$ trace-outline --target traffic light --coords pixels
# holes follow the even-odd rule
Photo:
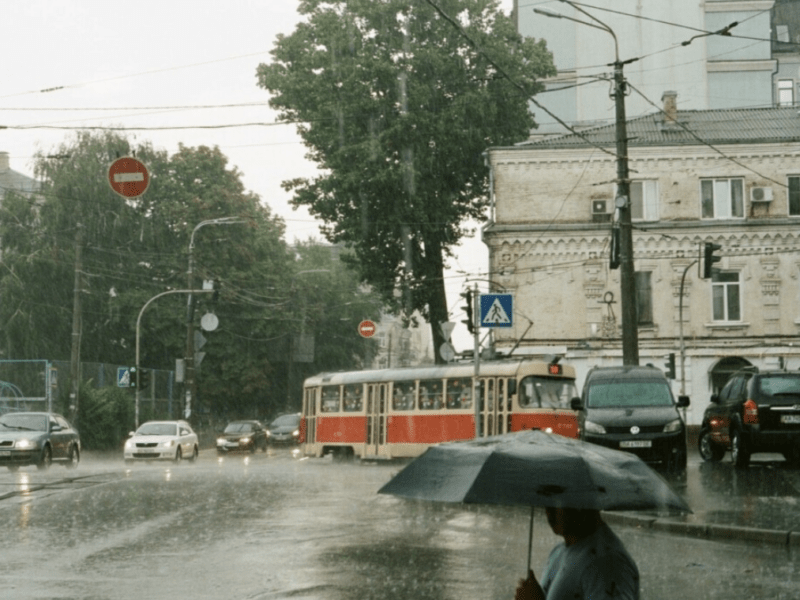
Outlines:
[[[131,367],[129,373],[129,387],[134,388],[136,388],[137,384],[137,372],[136,367]]]
[[[460,294],[465,300],[466,304],[462,308],[468,318],[461,321],[467,325],[469,333],[474,334],[475,332],[473,310],[472,291],[468,289],[467,291]]]
[[[141,389],[146,389],[149,387],[150,379],[150,371],[146,369],[141,369],[139,373],[139,380]]]
[[[620,241],[621,231],[619,226],[615,225],[611,231],[611,235],[609,259],[609,269],[618,269],[621,263],[620,252]]]
[[[665,361],[666,377],[673,380],[676,379],[676,357],[675,353],[670,353],[665,356]]]
[[[712,276],[713,265],[721,260],[721,257],[713,255],[716,251],[721,249],[722,245],[709,242],[705,242],[704,245],[703,268],[703,279],[710,279]]]

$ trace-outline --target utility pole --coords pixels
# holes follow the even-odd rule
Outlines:
[[[591,27],[605,31],[612,36],[615,48],[615,60],[613,64],[614,70],[614,96],[616,117],[617,192],[615,203],[618,210],[620,230],[620,269],[622,328],[623,365],[639,365],[638,334],[638,322],[636,300],[636,287],[633,254],[633,245],[628,158],[628,147],[625,105],[626,84],[623,71],[624,65],[638,59],[620,61],[617,36],[610,27],[577,4],[569,0],[560,0],[591,19],[594,23],[578,19],[542,8],[534,8],[533,12],[552,18],[567,19]]]
[[[71,387],[69,396],[70,400],[69,410],[70,420],[76,427],[78,424],[80,365],[81,326],[82,326],[81,312],[82,262],[82,225],[78,222],[77,227],[75,246],[73,310],[70,380]]]

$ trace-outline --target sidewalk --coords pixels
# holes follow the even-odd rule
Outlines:
[[[786,468],[782,455],[758,455],[749,469],[741,471],[731,466],[729,454],[719,463],[704,462],[698,455],[695,435],[689,439],[689,462],[685,477],[668,480],[673,489],[686,500],[693,513],[686,515],[673,515],[639,512],[604,512],[604,519],[610,523],[701,538],[750,543],[766,543],[800,549],[800,470]]]

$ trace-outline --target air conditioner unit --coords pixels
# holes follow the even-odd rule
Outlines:
[[[751,187],[750,194],[751,202],[768,202],[772,201],[773,197],[773,192],[771,187]]]
[[[607,200],[592,200],[591,205],[592,203],[592,215],[608,214],[607,205]]]

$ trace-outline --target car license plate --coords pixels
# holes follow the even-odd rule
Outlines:
[[[157,449],[153,448],[141,448],[136,450],[138,451],[136,452],[143,453],[157,453],[158,451]]]
[[[0,456],[6,457],[11,455],[11,452],[7,450],[3,450],[5,451],[0,451]]]
[[[800,415],[781,415],[781,422],[785,424],[800,424]]]
[[[620,441],[620,448],[648,448],[652,447],[652,440],[635,440],[631,441]]]

